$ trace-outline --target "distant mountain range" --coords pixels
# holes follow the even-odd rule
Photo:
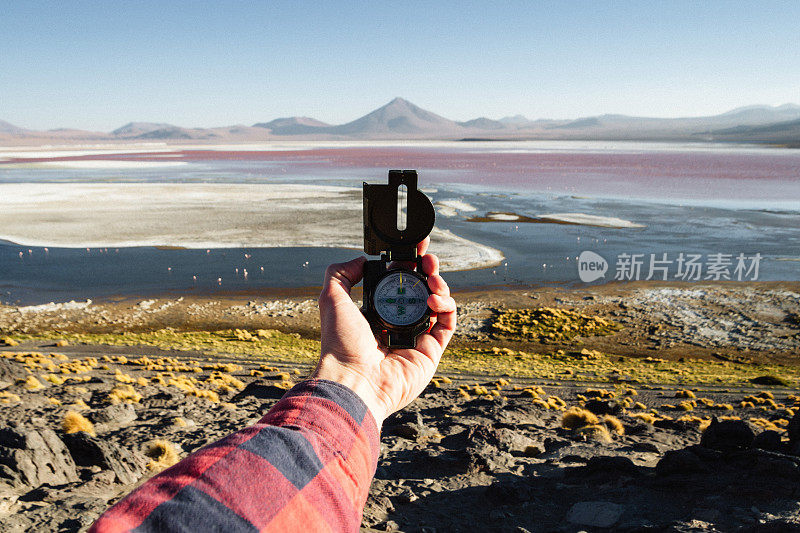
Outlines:
[[[482,117],[463,122],[456,122],[421,108],[402,98],[396,98],[387,104],[356,120],[340,125],[331,125],[309,117],[287,117],[256,123],[251,126],[240,125],[212,128],[186,128],[164,123],[133,122],[107,133],[65,129],[42,131],[28,130],[0,120],[0,140],[20,142],[55,141],[68,143],[74,141],[196,141],[237,142],[281,139],[314,140],[359,139],[365,140],[410,139],[489,140],[560,140],[719,141],[773,143],[800,146],[800,105],[791,104],[776,106],[759,105],[739,108],[715,116],[675,118],[654,118],[610,114],[566,120],[541,119],[531,120],[521,115],[505,117],[498,120]]]

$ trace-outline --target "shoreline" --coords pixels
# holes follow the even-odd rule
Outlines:
[[[491,325],[500,312],[518,309],[555,309],[590,314],[622,325],[624,330],[610,335],[582,337],[578,345],[587,349],[628,357],[656,356],[672,360],[686,358],[748,360],[755,362],[797,364],[800,351],[800,282],[766,282],[686,283],[641,282],[569,287],[563,285],[468,287],[452,291],[459,307],[459,325],[452,343],[456,349],[482,349],[488,346],[546,353],[575,348],[572,339],[557,341],[497,336]],[[254,329],[271,328],[313,339],[319,339],[319,319],[317,305],[319,285],[251,291],[232,290],[211,295],[178,293],[154,295],[127,295],[88,301],[50,303],[32,306],[0,305],[0,332],[5,334],[55,332],[78,334],[105,334],[154,331],[167,328],[177,331],[213,331],[223,329]],[[358,305],[362,293],[360,287],[355,287],[351,295]],[[736,320],[740,327],[729,328],[730,320]]]
[[[105,184],[0,183],[0,194],[8,199],[0,216],[1,239],[24,246],[80,249],[85,248],[123,248],[144,247],[193,249],[246,248],[327,248],[360,249],[363,243],[361,194],[358,188],[323,185],[289,184],[239,184],[233,190],[226,184],[123,183]],[[502,251],[460,236],[446,229],[435,228],[431,234],[431,251],[439,255],[443,266],[451,270],[468,270],[498,266],[505,257]],[[53,219],[59,220],[58,233],[53,230]]]

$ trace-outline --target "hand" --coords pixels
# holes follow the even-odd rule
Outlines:
[[[312,378],[333,380],[347,386],[362,398],[372,413],[379,427],[387,416],[407,405],[421,393],[433,377],[443,352],[452,336],[456,326],[456,303],[450,295],[448,286],[439,274],[438,258],[434,255],[424,255],[429,243],[428,237],[416,247],[421,256],[422,270],[428,277],[428,285],[432,293],[426,302],[433,312],[432,319],[433,325],[429,332],[418,336],[415,349],[392,349],[379,345],[366,319],[350,297],[350,289],[362,279],[366,258],[362,257],[343,263],[330,265],[326,271],[324,284],[319,299],[321,323],[321,357]]]

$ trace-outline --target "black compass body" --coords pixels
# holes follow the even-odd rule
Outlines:
[[[370,255],[381,254],[381,260],[367,260],[364,271],[364,294],[362,311],[376,334],[384,345],[393,348],[413,348],[416,344],[416,338],[430,327],[431,311],[427,304],[427,298],[431,294],[427,284],[427,278],[421,268],[421,259],[417,254],[417,244],[427,237],[434,225],[435,213],[430,200],[417,189],[417,173],[413,170],[390,170],[388,185],[377,185],[363,184],[363,192],[365,252]],[[399,195],[405,203],[405,213],[398,208]]]

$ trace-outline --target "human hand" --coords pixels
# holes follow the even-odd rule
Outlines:
[[[428,237],[416,247],[421,256],[422,270],[428,277],[428,285],[432,293],[426,302],[433,312],[432,319],[433,325],[429,332],[418,336],[415,349],[392,349],[379,345],[368,322],[350,296],[350,289],[362,279],[365,257],[360,257],[348,262],[330,265],[326,271],[324,284],[319,299],[322,344],[320,361],[311,377],[336,381],[350,388],[364,400],[380,427],[386,417],[407,405],[420,394],[433,377],[442,354],[453,334],[456,323],[456,304],[445,281],[439,274],[438,258],[434,255],[424,255],[429,243]]]

